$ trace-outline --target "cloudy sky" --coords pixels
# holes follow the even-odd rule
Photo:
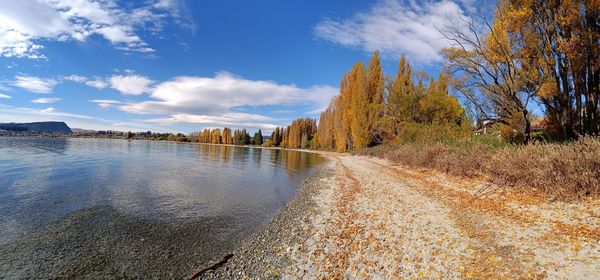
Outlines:
[[[92,129],[139,130],[190,132],[209,127],[242,127],[267,130],[289,123],[294,118],[308,116],[316,117],[337,92],[340,78],[357,60],[366,61],[373,50],[379,49],[384,59],[383,64],[386,73],[394,74],[400,54],[406,54],[417,69],[434,74],[441,62],[440,49],[448,45],[436,30],[455,15],[468,16],[476,11],[474,0],[444,1],[389,0],[281,1],[277,0],[239,1],[144,0],[140,1],[87,0],[0,0],[0,122],[21,122],[55,120],[66,121],[71,127]]]

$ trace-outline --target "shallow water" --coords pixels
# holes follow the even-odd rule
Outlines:
[[[312,175],[314,169],[322,160],[318,155],[293,151],[267,150],[251,148],[159,142],[92,139],[24,138],[0,138],[0,278],[50,278],[61,277],[96,278],[110,276],[122,278],[182,278],[210,259],[217,259],[234,248],[242,239],[268,220],[293,197],[302,181]]]

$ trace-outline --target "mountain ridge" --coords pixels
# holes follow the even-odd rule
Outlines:
[[[71,129],[65,122],[53,121],[48,121],[44,122],[19,123],[0,123],[0,130],[3,130],[19,132],[40,132],[61,133],[65,133],[70,134],[74,132]]]

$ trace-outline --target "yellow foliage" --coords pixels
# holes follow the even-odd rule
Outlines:
[[[541,86],[537,93],[538,97],[545,99],[550,99],[552,98],[558,94],[558,90],[555,82],[551,81],[548,81]]]

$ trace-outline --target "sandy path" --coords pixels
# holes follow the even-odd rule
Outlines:
[[[386,161],[362,157],[329,155],[332,159],[333,175],[322,179],[323,187],[315,197],[315,214],[303,224],[302,229],[309,232],[308,238],[290,247],[286,255],[292,262],[284,271],[285,278],[330,279],[421,279],[460,278],[527,279],[538,278],[561,279],[597,279],[600,271],[600,202],[586,201],[575,204],[551,203],[516,194],[492,192],[484,184],[449,178],[439,174],[412,170],[392,165]]]

